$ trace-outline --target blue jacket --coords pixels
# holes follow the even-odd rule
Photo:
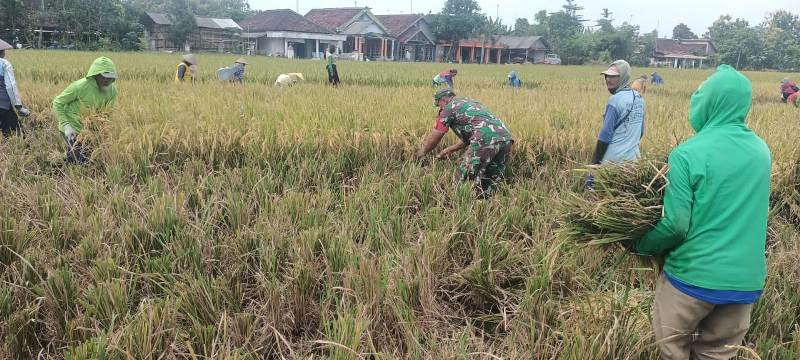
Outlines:
[[[636,160],[640,158],[640,140],[644,132],[644,115],[645,105],[644,100],[639,93],[629,88],[623,88],[610,97],[605,111],[603,127],[598,136],[599,141],[610,144],[601,162],[618,162]]]

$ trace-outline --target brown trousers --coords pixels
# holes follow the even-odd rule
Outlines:
[[[656,341],[661,353],[661,359],[676,360],[696,359],[701,360],[726,360],[735,357],[737,353],[737,346],[741,345],[750,325],[750,316],[753,305],[732,304],[728,305],[717,305],[698,300],[676,289],[663,274],[658,281],[653,305],[652,322]]]

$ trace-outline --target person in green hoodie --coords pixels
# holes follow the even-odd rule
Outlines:
[[[82,150],[77,137],[83,128],[83,124],[80,115],[89,112],[97,112],[110,111],[114,106],[117,95],[117,91],[114,83],[117,77],[116,68],[112,60],[106,57],[99,57],[94,61],[85,77],[72,83],[53,100],[53,109],[58,121],[58,126],[67,144],[67,162],[82,164],[88,160]]]
[[[664,215],[656,227],[632,245],[635,252],[650,255],[665,255],[664,271],[657,284],[653,303],[652,326],[663,359],[730,359],[736,355],[736,346],[741,344],[749,327],[751,310],[763,290],[766,274],[765,244],[770,191],[771,153],[766,143],[747,127],[745,120],[752,103],[752,88],[749,80],[730,66],[722,64],[691,96],[689,120],[696,135],[673,150],[669,157],[668,185],[664,199]]]

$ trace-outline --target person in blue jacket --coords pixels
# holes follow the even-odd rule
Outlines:
[[[508,82],[510,86],[516,88],[520,88],[522,85],[522,81],[518,76],[517,72],[513,69],[508,75]]]

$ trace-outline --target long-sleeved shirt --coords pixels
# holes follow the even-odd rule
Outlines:
[[[640,156],[640,140],[644,133],[644,113],[645,105],[641,95],[628,87],[619,91],[609,99],[604,116],[603,126],[598,136],[598,140],[609,145],[601,162],[617,162],[637,160]]]
[[[690,103],[689,120],[696,135],[674,149],[669,157],[668,185],[665,192],[663,215],[657,226],[635,244],[635,250],[641,254],[666,255],[664,270],[670,277],[688,285],[705,289],[753,292],[763,289],[767,273],[765,246],[769,208],[771,163],[771,154],[767,144],[745,125],[752,103],[752,86],[747,78],[728,65],[721,65],[692,96]]]
[[[791,81],[787,81],[781,85],[781,90],[783,94],[792,94],[798,91],[798,87],[795,82]]]
[[[326,66],[329,67],[330,67],[336,64],[335,56],[334,53],[328,53],[326,57]]]
[[[12,65],[7,59],[0,58],[0,84],[4,85],[0,89],[0,109],[6,110],[10,110],[12,107],[22,105],[17,86]]]
[[[234,66],[236,70],[233,75],[232,80],[234,82],[239,82],[239,83],[243,82],[244,75],[245,71],[245,69],[244,65],[238,63]]]
[[[448,71],[443,71],[435,76],[432,81],[436,84],[444,84],[444,83],[448,84],[448,86],[452,88],[454,86],[453,75]]]
[[[53,100],[53,109],[59,124],[59,129],[63,134],[66,125],[68,125],[75,131],[79,133],[83,127],[83,123],[81,117],[81,111],[103,111],[112,109],[114,107],[117,95],[116,85],[112,84],[104,91],[98,87],[97,83],[93,76],[104,73],[116,73],[116,69],[113,63],[109,58],[101,57],[94,61],[87,74],[86,77],[72,83]]]

